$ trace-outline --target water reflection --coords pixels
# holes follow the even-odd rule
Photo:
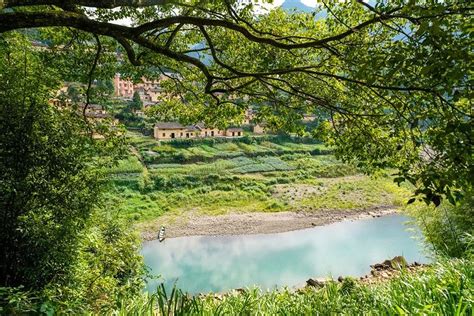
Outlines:
[[[310,276],[331,276],[347,275],[358,276],[368,273],[370,269],[369,265],[397,255],[403,255],[409,261],[427,262],[421,246],[414,236],[420,236],[417,230],[408,232],[405,223],[408,219],[398,214],[380,218],[338,223],[326,226],[285,233],[263,235],[183,237],[165,240],[164,244],[157,241],[146,242],[142,250],[146,264],[151,268],[153,273],[162,275],[162,279],[149,281],[147,290],[154,290],[159,283],[164,281],[169,289],[176,281],[180,288],[191,293],[224,291],[229,289],[257,285],[264,289],[279,286],[292,286],[303,283]]]

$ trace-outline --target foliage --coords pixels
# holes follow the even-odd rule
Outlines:
[[[250,157],[273,156],[278,156],[291,153],[307,153],[313,155],[325,155],[332,151],[314,139],[278,135],[276,136],[250,137],[244,137],[237,139],[215,138],[192,140],[181,140],[159,143],[154,139],[141,136],[134,136],[129,138],[131,143],[139,150],[146,164],[178,163],[190,164],[188,163],[211,162],[221,159],[225,159],[243,156]]]
[[[213,138],[191,139],[176,139],[166,142],[174,147],[179,148],[186,148],[191,146],[202,145],[212,146],[216,144],[225,143],[233,143],[256,144],[260,144],[264,142],[269,142],[279,144],[285,143],[308,144],[320,144],[321,142],[314,138],[306,137],[296,137],[288,135],[283,134],[281,135],[266,135],[254,137],[248,136],[237,138]]]
[[[433,234],[427,236],[439,249],[444,241],[455,255],[465,254],[468,243],[453,243],[472,224],[468,216],[473,204],[467,200],[473,187],[472,98],[472,9],[467,1],[335,1],[318,6],[313,13],[289,13],[279,9],[256,15],[256,1],[179,1],[165,2],[133,1],[45,0],[39,5],[34,1],[0,1],[0,98],[1,124],[0,205],[3,217],[2,230],[1,282],[9,286],[26,286],[26,290],[8,288],[3,292],[15,304],[30,303],[30,291],[47,287],[74,280],[72,268],[80,256],[80,233],[84,232],[100,196],[103,167],[98,151],[112,151],[117,143],[93,142],[89,137],[96,127],[79,119],[75,113],[53,109],[47,103],[62,80],[78,82],[85,91],[69,91],[75,100],[98,100],[111,90],[99,80],[108,80],[118,71],[135,78],[159,79],[164,75],[163,92],[169,99],[160,110],[189,123],[200,121],[221,127],[240,121],[246,108],[253,106],[257,122],[265,121],[271,129],[302,134],[308,132],[300,120],[309,113],[319,116],[313,136],[324,137],[334,149],[336,156],[368,172],[386,168],[397,169],[396,183],[408,182],[416,188],[415,196],[439,207],[428,225]],[[162,214],[172,207],[188,207],[194,204],[209,212],[289,209],[270,190],[279,183],[315,184],[314,175],[338,175],[334,168],[299,158],[279,159],[284,154],[321,153],[321,148],[302,147],[298,153],[292,144],[249,144],[223,143],[156,151],[144,145],[139,152],[146,163],[185,162],[216,162],[217,172],[204,177],[210,166],[186,166],[182,168],[158,168],[154,172],[145,167],[136,179],[121,175],[116,189],[149,207],[136,211],[133,216]],[[407,277],[372,292],[364,288],[354,294],[346,284],[344,290],[349,296],[334,295],[340,290],[336,285],[302,298],[288,294],[255,295],[209,303],[211,312],[248,313],[263,301],[271,312],[307,313],[320,309],[322,313],[341,312],[370,313],[366,306],[382,313],[472,313],[472,264],[454,266],[447,263],[421,281]],[[326,179],[316,208],[337,205],[345,208],[366,207],[383,202],[399,204],[397,189],[374,182]],[[108,267],[88,263],[83,265],[106,276],[98,282],[113,294],[102,302],[99,288],[91,294],[100,308],[111,308],[124,277],[107,278]],[[122,120],[136,127],[145,127],[146,122],[124,110]],[[137,27],[121,26],[110,22],[125,17],[131,18]],[[20,34],[39,41],[43,48],[30,49]],[[103,242],[84,244],[117,254]],[[56,307],[46,301],[39,309],[46,314]],[[111,273],[124,269],[120,262],[111,263]],[[218,162],[241,156],[253,161]],[[444,197],[457,208],[450,210],[441,204]],[[85,273],[80,282],[95,280]],[[157,174],[164,169],[177,174]],[[100,239],[108,234],[91,234]],[[184,296],[178,303],[188,305]],[[85,253],[85,262],[94,262]],[[307,162],[312,168],[302,170]]]
[[[257,122],[265,121],[271,129],[304,134],[306,129],[300,120],[308,113],[318,115],[317,126],[326,127],[325,134],[335,147],[338,157],[356,162],[368,171],[389,167],[398,169],[397,182],[407,181],[416,187],[415,195],[438,206],[444,197],[454,204],[473,186],[472,123],[472,8],[465,0],[431,1],[334,1],[318,6],[311,12],[288,12],[282,9],[262,10],[258,0],[247,1],[161,2],[132,2],[121,0],[92,3],[88,0],[72,1],[45,0],[37,7],[34,2],[20,3],[9,1],[1,4],[0,33],[26,28],[44,28],[36,34],[63,58],[66,53],[73,55],[76,66],[88,60],[101,74],[110,73],[111,64],[126,76],[135,79],[145,77],[151,80],[163,78],[162,86],[166,101],[158,107],[161,112],[169,113],[184,122],[203,121],[207,124],[222,127],[239,121],[249,106],[254,108]],[[134,27],[118,25],[112,21],[129,17],[133,21]],[[54,65],[69,66],[65,59],[59,59]],[[93,45],[97,48],[96,59],[93,54]],[[128,57],[128,64],[121,55]]]
[[[225,315],[243,314],[248,315],[303,315],[318,314],[327,315],[336,314],[359,315],[406,315],[410,314],[457,315],[472,315],[474,302],[474,266],[473,261],[468,259],[456,260],[441,259],[431,267],[415,273],[405,271],[391,280],[373,285],[363,284],[349,280],[339,283],[330,283],[320,289],[308,288],[296,291],[288,289],[284,289],[265,292],[255,289],[248,289],[241,293],[233,292],[218,299],[211,295],[196,297],[191,297],[174,288],[170,294],[161,287],[146,300],[142,298],[121,309],[130,313],[154,315]]]
[[[47,104],[48,88],[47,84],[56,85],[57,81],[48,77],[54,75],[41,67],[41,60],[34,56],[20,37],[12,37],[5,45],[1,45],[0,64],[1,75],[10,79],[3,81],[0,97],[0,128],[2,132],[0,138],[0,208],[2,219],[0,232],[2,241],[1,270],[1,284],[12,286],[24,285],[28,288],[37,289],[63,274],[67,274],[71,263],[76,254],[77,236],[84,227],[96,204],[101,181],[101,173],[93,170],[95,163],[92,156],[97,154],[97,148],[92,142],[88,132],[88,127],[77,115],[68,111],[58,111]],[[24,44],[23,54],[17,54],[18,45]],[[43,78],[44,84],[36,84],[39,77]]]
[[[40,55],[31,45],[30,41],[20,34],[11,34],[0,39],[0,77],[2,81],[0,92],[0,207],[1,222],[0,227],[0,314],[44,313],[50,314],[56,311],[73,312],[89,310],[105,310],[114,306],[121,297],[129,298],[140,293],[143,285],[142,280],[144,273],[141,258],[137,252],[138,238],[114,218],[105,218],[98,210],[106,184],[104,172],[123,151],[123,141],[107,126],[87,120],[72,109],[55,107],[48,102],[60,85],[58,69],[44,67],[51,62],[48,52]],[[99,132],[105,139],[96,140],[91,136]]]
[[[114,165],[106,171],[111,174],[119,174],[136,173],[140,173],[143,171],[143,167],[141,163],[137,157],[133,155],[131,155],[125,159],[119,161]]]
[[[155,146],[156,142],[150,138],[129,133],[130,142],[145,158],[144,165],[140,165],[134,153],[111,171],[112,188],[107,194],[107,200],[117,211],[120,216],[138,222],[140,229],[153,230],[155,224],[186,213],[214,215],[232,212],[269,212],[303,210],[309,212],[327,209],[350,210],[357,208],[387,207],[402,206],[409,195],[409,188],[404,186],[398,189],[389,176],[382,175],[377,178],[363,177],[355,167],[337,161],[332,155],[319,155],[313,156],[309,153],[319,148],[324,149],[320,144],[293,143],[284,141],[276,143],[266,140],[248,144],[244,141],[220,142],[213,145],[197,145],[185,148],[169,143]],[[200,162],[185,164],[167,163],[166,155],[177,154],[198,155]],[[147,162],[146,156],[150,155],[150,150],[154,151],[152,163]],[[234,155],[223,156],[227,152]],[[133,169],[135,174],[128,173]]]
[[[116,308],[121,300],[131,300],[142,294],[146,272],[142,257],[139,252],[140,240],[134,230],[126,223],[109,214],[101,215],[95,214],[88,224],[88,228],[80,239],[77,257],[72,268],[71,277],[60,283],[49,284],[43,293],[54,305],[56,310],[71,313],[76,313],[81,310],[87,311],[102,312]]]
[[[410,214],[414,216],[418,224],[423,231],[424,236],[429,244],[440,254],[452,257],[461,257],[466,256],[469,251],[472,251],[472,237],[474,234],[474,197],[472,192],[467,192],[466,198],[460,203],[454,206],[445,202],[436,208],[431,206],[424,206],[417,204],[410,208]]]
[[[105,216],[96,214],[91,217],[86,228],[79,237],[76,255],[67,274],[59,277],[40,291],[26,290],[24,286],[16,287],[0,287],[0,314],[7,314],[40,313],[59,314],[105,313],[118,309],[123,301],[132,302],[141,296],[146,273],[141,257],[138,252],[140,242],[135,232],[128,227],[124,223],[109,215]]]
[[[132,112],[142,110],[143,106],[143,103],[139,94],[138,91],[135,91],[133,95],[132,101],[129,102],[127,106],[128,110],[129,110]]]

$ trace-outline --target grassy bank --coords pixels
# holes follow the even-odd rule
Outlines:
[[[398,276],[386,282],[375,284],[364,284],[351,279],[346,279],[341,283],[331,283],[320,289],[306,288],[297,292],[287,289],[266,292],[256,289],[249,289],[242,293],[234,292],[218,298],[212,295],[201,297],[190,297],[178,291],[166,294],[162,288],[153,296],[136,301],[123,307],[124,314],[171,315],[313,315],[317,314],[328,315],[472,315],[474,300],[474,261],[467,259],[442,259],[431,267],[416,273],[403,272]]]
[[[185,146],[180,142],[160,144],[151,138],[134,135],[130,138],[132,149],[130,156],[110,170],[111,188],[107,196],[108,203],[123,217],[145,224],[164,215],[177,216],[187,213],[195,215],[217,215],[231,213],[256,212],[303,211],[313,212],[332,209],[343,210],[364,209],[381,206],[401,206],[410,194],[406,188],[396,186],[389,176],[368,177],[359,173],[355,168],[337,161],[322,144],[292,141],[286,138],[275,138],[273,143],[270,139],[218,141],[212,144],[206,141],[201,141]],[[160,152],[170,152],[174,155],[191,153],[198,162],[190,163],[167,162],[170,156],[159,158]],[[209,153],[216,153],[212,160],[207,160]]]

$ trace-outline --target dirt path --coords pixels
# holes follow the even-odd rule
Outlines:
[[[272,233],[289,231],[324,225],[345,220],[353,220],[370,217],[378,217],[395,213],[396,209],[392,207],[378,207],[376,208],[360,210],[333,210],[313,212],[294,212],[260,213],[230,214],[217,216],[189,216],[173,223],[157,222],[147,227],[142,235],[144,240],[149,240],[156,239],[159,229],[162,224],[166,226],[166,237],[170,238],[184,236],[209,235],[230,235],[253,234]]]

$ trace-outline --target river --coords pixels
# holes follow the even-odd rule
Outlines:
[[[421,233],[417,228],[406,224],[409,218],[401,215],[390,215],[382,217],[340,222],[329,225],[294,231],[272,234],[221,236],[196,236],[167,239],[161,243],[156,240],[145,243],[142,249],[145,262],[153,274],[160,274],[161,278],[148,280],[147,290],[152,291],[163,281],[168,290],[176,283],[179,288],[192,294],[210,292],[219,292],[237,288],[257,286],[263,289],[270,289],[283,286],[294,286],[303,284],[310,277],[323,277],[332,276],[336,278],[340,275],[357,277],[369,273],[370,265],[402,254],[408,262],[417,261],[423,263],[430,262],[420,241]]]

